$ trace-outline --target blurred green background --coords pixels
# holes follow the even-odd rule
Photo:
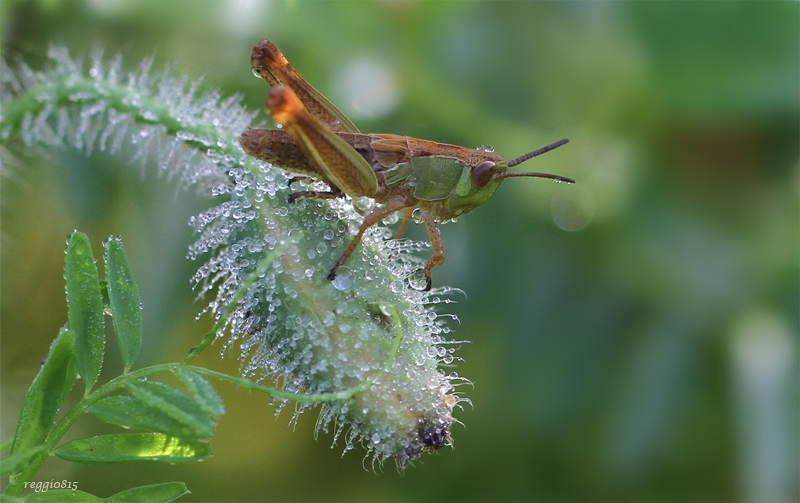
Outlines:
[[[489,203],[442,229],[448,262],[435,270],[434,282],[467,291],[449,310],[460,317],[453,337],[464,341],[456,371],[475,383],[461,391],[475,403],[457,414],[454,445],[422,459],[400,476],[390,463],[379,476],[364,470],[359,450],[343,456],[328,434],[313,440],[314,414],[305,414],[295,428],[287,427],[290,410],[275,419],[263,396],[219,385],[228,409],[211,444],[215,456],[199,464],[92,466],[49,460],[35,480],[77,480],[79,489],[106,496],[135,485],[182,479],[193,493],[186,501],[798,501],[798,256],[800,4],[796,2],[361,2],[93,0],[86,2],[2,1],[2,53],[40,66],[50,41],[66,45],[73,55],[87,55],[96,44],[110,56],[122,51],[126,68],[133,71],[144,56],[155,55],[154,68],[170,67],[228,95],[240,92],[249,108],[261,110],[268,86],[251,75],[248,56],[257,39],[271,38],[296,68],[367,132],[388,132],[474,147],[482,143],[511,158],[567,136],[571,143],[520,168],[557,173],[578,180],[572,187],[534,179],[509,179]],[[184,258],[192,237],[187,218],[215,203],[159,178],[152,166],[129,165],[122,158],[61,151],[3,159],[2,201],[2,439],[11,435],[24,394],[66,314],[62,273],[64,238],[74,227],[88,233],[98,254],[103,237],[121,233],[143,296],[146,338],[140,365],[179,360],[209,327],[208,320],[193,321],[199,308],[188,281],[197,265]],[[235,351],[222,360],[210,350],[201,364],[234,373],[239,369]],[[85,417],[72,436],[106,431],[99,421]],[[121,370],[110,347],[107,376]],[[419,225],[410,236],[426,238]]]

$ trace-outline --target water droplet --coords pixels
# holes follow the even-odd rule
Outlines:
[[[328,240],[332,240],[334,236],[334,231],[330,229],[328,229],[324,231],[323,235],[324,239]]]
[[[332,285],[338,290],[343,291],[349,289],[352,285],[352,273],[349,268],[344,267],[340,267],[336,272],[336,276],[332,282]]]
[[[371,439],[373,443],[373,444],[377,445],[379,444],[381,440],[380,436],[377,432],[372,435]]]
[[[387,216],[382,222],[385,225],[392,225],[398,222],[400,217],[398,213],[396,212]]]
[[[378,277],[379,273],[379,271],[375,268],[370,268],[370,269],[366,271],[364,276],[367,281],[370,281]]]
[[[291,230],[288,234],[290,241],[294,243],[298,243],[302,237],[303,235],[303,231],[297,228]]]
[[[355,200],[354,205],[357,210],[361,212],[365,212],[370,211],[374,208],[375,204],[374,200],[366,196],[362,196]]]
[[[264,245],[265,244],[260,241],[253,241],[253,242],[247,245],[247,250],[251,253],[259,253],[264,249]]]
[[[427,279],[424,272],[424,269],[417,269],[408,277],[408,281],[410,286],[414,289],[419,291],[424,290],[427,286]]]

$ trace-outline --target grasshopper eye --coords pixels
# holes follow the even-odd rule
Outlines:
[[[479,189],[485,187],[493,177],[496,167],[496,163],[492,161],[483,161],[472,169],[472,182],[475,187]]]

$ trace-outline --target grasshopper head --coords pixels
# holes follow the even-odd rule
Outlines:
[[[575,183],[572,179],[552,174],[533,172],[521,173],[507,172],[507,168],[515,166],[520,163],[556,148],[570,141],[565,139],[508,161],[499,156],[487,158],[476,165],[470,167],[469,173],[465,172],[456,189],[455,193],[449,198],[448,209],[452,212],[453,216],[457,216],[470,210],[486,202],[494,193],[505,178],[512,177],[536,177],[553,179],[558,182]]]

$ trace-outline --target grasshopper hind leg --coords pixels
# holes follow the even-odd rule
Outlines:
[[[293,203],[300,198],[330,199],[344,197],[344,193],[340,192],[335,192],[331,191],[329,192],[307,191],[301,191],[290,194],[288,197],[288,202]]]
[[[288,196],[288,201],[290,204],[296,202],[297,199],[302,198],[332,199],[346,196],[336,185],[328,183],[332,190],[328,191],[300,191],[292,193]],[[296,182],[301,182],[312,183],[318,180],[314,177],[302,175],[298,175],[288,179],[288,185],[290,188],[292,184]]]
[[[288,180],[287,187],[291,187],[292,184],[298,182],[312,183],[316,181],[316,179],[310,176],[301,175],[298,175],[294,176]]]

